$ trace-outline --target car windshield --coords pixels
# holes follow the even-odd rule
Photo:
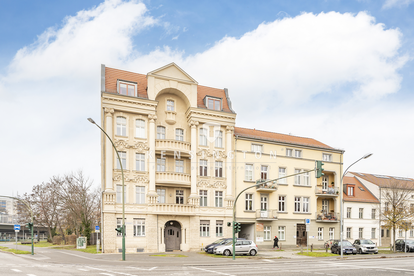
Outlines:
[[[343,241],[342,245],[343,243],[343,246],[352,246],[352,244],[348,241]],[[339,246],[341,244],[339,241]]]
[[[230,241],[225,241],[227,242],[223,243],[223,245],[227,245],[225,246],[230,245],[232,244],[232,240],[228,240]]]
[[[409,244],[414,244],[414,240],[407,240],[406,243]]]
[[[370,240],[361,240],[361,244],[375,244]]]
[[[224,242],[222,241],[224,240],[221,239],[217,240],[211,244],[218,244]]]

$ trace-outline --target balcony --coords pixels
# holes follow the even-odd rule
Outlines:
[[[256,191],[261,192],[272,192],[277,191],[277,184],[274,184],[270,182],[262,184],[261,184],[257,186],[256,187]]]
[[[333,212],[328,212],[322,211],[324,212],[320,212],[316,213],[316,221],[319,222],[334,222],[334,223],[339,221],[339,213]]]
[[[183,215],[194,215],[197,208],[197,206],[191,205],[181,204],[161,203],[156,203],[149,207],[152,211],[154,214],[173,215],[178,215],[176,214]]]
[[[156,139],[155,142],[155,147],[156,153],[160,153],[161,151],[165,151],[165,155],[166,154],[174,155],[176,151],[176,153],[181,155],[182,156],[189,156],[190,150],[191,150],[191,146],[189,142],[175,140],[165,139]]]
[[[182,186],[190,186],[191,184],[190,174],[181,173],[173,172],[156,172],[155,180],[156,184],[178,184]]]
[[[265,210],[258,209],[257,211],[256,209],[256,220],[261,221],[277,220],[277,209]]]
[[[330,197],[335,197],[339,196],[339,188],[337,187],[329,187],[325,189],[324,190],[322,186],[316,186],[315,189],[315,194],[319,196]]]

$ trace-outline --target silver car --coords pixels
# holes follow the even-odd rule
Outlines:
[[[257,246],[253,241],[249,240],[241,240],[236,242],[235,247],[235,254],[238,255],[244,254],[242,255],[248,254],[252,256],[254,256],[257,254],[258,250]],[[214,248],[214,254],[216,254],[228,256],[232,255],[233,245],[233,241],[230,241],[225,244]]]
[[[378,249],[375,243],[368,239],[358,239],[356,240],[355,240],[353,245],[354,245],[357,250],[358,253],[360,254],[367,253],[371,253],[378,254]]]

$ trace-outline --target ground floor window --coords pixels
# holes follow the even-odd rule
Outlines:
[[[323,240],[323,228],[322,227],[318,227],[318,240]]]
[[[222,220],[218,220],[217,222],[216,220],[216,236],[218,237],[222,237],[223,235],[223,222]]]
[[[117,228],[121,228],[122,224],[122,218],[117,218]],[[122,233],[121,233],[117,231],[117,236],[122,236]],[[125,228],[126,226],[126,218],[125,220]]]
[[[386,231],[386,237],[390,237],[390,231],[388,228]]]
[[[134,219],[134,236],[145,236],[145,219]]]
[[[271,240],[271,226],[264,226],[264,240]]]
[[[403,236],[403,230],[401,229],[399,229],[398,234],[399,232],[399,237],[402,238]]]
[[[376,228],[372,228],[371,231],[371,239],[375,239],[376,237]]]
[[[201,222],[200,220],[200,236],[202,237],[206,237],[210,236],[209,232],[210,228],[209,230],[210,225],[210,221],[206,220],[202,220]]]
[[[384,236],[384,229],[381,229],[381,238],[385,237]]]
[[[279,240],[285,240],[285,226],[279,226],[278,229]]]
[[[351,238],[351,232],[352,228],[348,227],[346,229],[346,238],[349,239]]]
[[[329,228],[329,239],[334,239],[334,230],[335,232],[334,228]]]
[[[410,237],[413,237],[414,235],[414,228],[411,228],[410,231]]]

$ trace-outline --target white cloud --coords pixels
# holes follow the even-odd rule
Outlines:
[[[0,145],[0,152],[11,159],[1,159],[0,166],[10,174],[3,175],[3,182],[14,188],[26,182],[26,188],[45,180],[54,174],[63,173],[83,168],[96,182],[100,183],[100,132],[86,121],[87,116],[100,121],[100,63],[131,71],[145,73],[174,61],[201,84],[214,87],[228,87],[238,118],[238,125],[312,137],[334,146],[344,147],[351,160],[368,149],[383,154],[382,158],[391,158],[395,153],[393,145],[387,145],[387,139],[403,144],[413,140],[412,130],[405,127],[404,112],[397,103],[385,103],[383,99],[399,90],[401,77],[398,72],[409,58],[399,53],[402,35],[398,29],[387,29],[364,11],[356,15],[332,12],[317,14],[305,13],[293,18],[285,18],[261,25],[239,38],[225,37],[204,52],[186,57],[184,50],[172,50],[167,46],[156,48],[146,56],[135,51],[131,38],[142,30],[156,25],[164,27],[163,31],[174,31],[175,26],[152,18],[143,3],[114,1],[109,0],[96,7],[67,18],[61,28],[47,29],[38,39],[36,43],[19,50],[8,69],[8,73],[0,78],[0,94],[4,100],[0,102],[0,109],[13,119],[0,120],[0,128],[9,131]],[[414,149],[406,149],[399,157],[414,155]],[[380,127],[391,123],[391,130],[385,134]],[[397,166],[402,174],[409,168],[405,164]],[[379,169],[385,166],[375,163]],[[123,20],[117,20],[122,15]]]
[[[385,9],[396,7],[406,7],[412,3],[414,3],[414,0],[386,0],[384,3],[382,8]]]

